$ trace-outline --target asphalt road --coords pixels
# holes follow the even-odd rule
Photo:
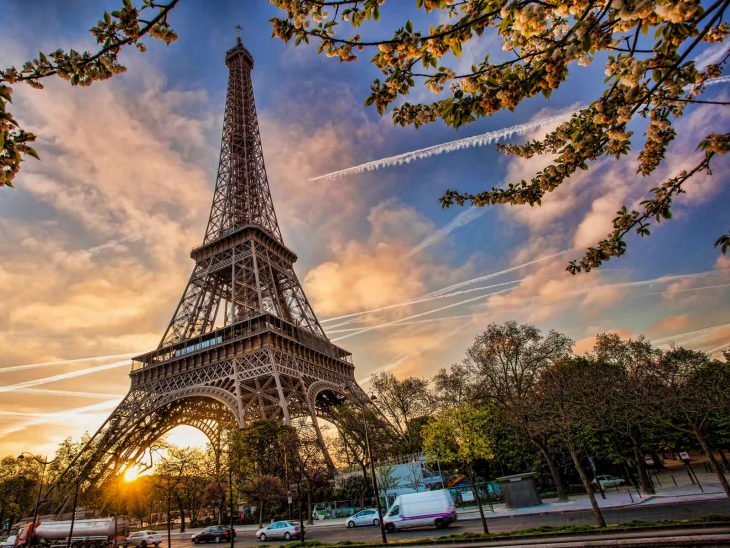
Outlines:
[[[615,524],[625,523],[634,520],[654,521],[668,519],[690,519],[715,514],[723,514],[730,517],[730,502],[723,500],[666,504],[643,505],[603,510],[604,516],[608,523]],[[495,518],[491,519],[487,515],[490,532],[512,531],[551,525],[579,525],[595,523],[592,511],[575,511],[570,512]],[[361,527],[349,529],[343,526],[309,526],[306,532],[306,539],[333,542],[344,540],[357,541],[371,540],[377,542],[380,538],[380,530],[376,527]],[[454,534],[467,531],[472,532],[482,532],[480,519],[459,521],[443,531],[430,528],[409,530],[390,534],[388,538],[399,539],[426,538]],[[258,545],[253,530],[237,530],[236,548]],[[172,548],[186,548],[192,545],[189,534],[172,536]],[[285,544],[270,541],[266,544]],[[165,532],[161,531],[163,538],[166,542]]]

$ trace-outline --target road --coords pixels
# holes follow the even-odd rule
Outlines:
[[[719,500],[666,504],[641,505],[603,510],[606,521],[610,524],[618,524],[636,520],[652,521],[670,519],[688,519],[717,514],[727,515],[730,519],[730,505],[725,499]],[[551,525],[590,525],[595,523],[592,511],[575,511],[572,512],[517,516],[488,519],[488,525],[491,532],[511,531]],[[380,529],[375,527],[365,527],[348,529],[343,526],[320,526],[307,527],[306,540],[316,540],[324,542],[335,542],[344,540],[357,541],[378,541],[380,537]],[[398,540],[433,537],[466,532],[481,532],[481,521],[472,519],[461,521],[444,530],[436,530],[432,528],[392,533],[391,537]],[[242,548],[258,544],[253,530],[238,530],[235,548]],[[189,534],[182,535],[176,534],[172,536],[172,548],[186,548],[192,545]],[[160,531],[164,540],[166,532]],[[267,544],[278,544],[270,540]]]

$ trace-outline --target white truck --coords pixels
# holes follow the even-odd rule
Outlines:
[[[72,548],[98,548],[113,547],[119,538],[125,539],[129,531],[129,522],[126,516],[89,519],[78,519],[74,520],[71,542]],[[41,546],[49,548],[66,548],[71,531],[71,520],[56,521],[52,520],[39,520],[34,532],[30,522],[18,526],[15,532],[15,541],[14,548],[30,548],[34,546]]]
[[[443,489],[418,493],[405,494],[397,496],[384,518],[384,524],[387,530],[391,532],[406,528],[432,525],[438,528],[445,528],[458,519],[454,502],[449,491]]]

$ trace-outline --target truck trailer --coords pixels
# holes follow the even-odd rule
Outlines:
[[[126,538],[129,532],[129,519],[125,516],[88,519],[74,519],[71,541],[72,548],[106,548],[115,546],[117,538]],[[64,548],[68,545],[71,532],[71,520],[38,520],[34,531],[31,521],[16,526],[14,548],[31,548],[35,547],[52,548]]]

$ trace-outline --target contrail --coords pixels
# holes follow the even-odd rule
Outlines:
[[[437,296],[447,292],[480,282],[495,278],[503,275],[523,268],[527,266],[548,260],[562,255],[573,250],[571,249],[567,249],[554,254],[545,256],[496,272],[454,284],[433,292],[427,294],[426,296]]]
[[[11,392],[37,386],[87,375],[124,366],[129,366],[129,360],[123,360],[103,365],[90,367],[79,370],[63,373],[48,377],[40,378],[9,385],[0,385],[0,393]]]
[[[111,240],[99,245],[86,249],[86,251],[91,257],[105,250],[113,247],[118,244],[123,243],[137,241],[141,239],[143,234],[139,233],[137,234],[133,234],[119,239]]]
[[[720,328],[726,327],[730,327],[730,323],[723,324],[720,324],[700,329],[654,339],[651,340],[652,343],[658,345],[662,345],[678,339],[683,339],[694,336],[707,334]]]
[[[586,106],[580,105],[577,109],[554,116],[508,127],[474,136],[455,140],[368,162],[351,167],[310,178],[309,181],[335,180],[350,175],[373,171],[393,166],[406,164],[413,161],[425,159],[433,156],[479,146],[485,146],[514,135],[523,135],[533,129],[556,122],[563,121]],[[730,77],[719,77],[705,82],[705,87],[730,82]]]
[[[498,277],[503,275],[540,262],[551,259],[569,252],[573,250],[569,249],[554,254],[542,257],[499,271],[447,286],[421,296],[415,299],[364,311],[342,315],[321,320],[321,324],[329,322],[363,315],[371,313],[414,304],[435,298],[441,298],[446,293],[450,293],[463,287]],[[503,284],[497,284],[493,286],[487,286],[481,289],[495,287]],[[505,282],[505,284],[520,282],[521,280],[510,282]]]
[[[389,326],[400,324],[409,320],[432,314],[440,311],[452,308],[483,299],[490,296],[497,295],[513,290],[513,288],[510,288],[480,296],[467,299],[441,307],[395,320],[367,327],[355,332],[331,340],[334,342],[367,332]]]
[[[30,412],[20,415],[20,412],[14,412],[10,411],[0,412],[0,415],[19,416],[23,416],[32,417],[28,420],[10,425],[0,431],[0,437],[16,432],[37,424],[45,424],[57,420],[70,420],[86,413],[101,411],[105,411],[112,409],[118,405],[123,398],[119,397],[103,401],[99,403],[86,406],[57,412]]]
[[[23,388],[15,390],[18,392],[37,394],[42,394],[50,396],[67,396],[87,398],[98,399],[107,399],[113,397],[119,397],[118,394],[68,390],[35,388]]]
[[[411,257],[426,248],[440,241],[456,229],[468,224],[482,216],[488,208],[472,206],[461,212],[450,222],[446,225],[430,234],[412,248],[405,257]]]
[[[568,292],[563,296],[563,299],[583,295],[597,289],[612,288],[635,287],[650,285],[658,283],[666,283],[679,279],[704,276],[710,274],[716,274],[717,271],[713,270],[690,274],[663,276],[651,279],[603,285],[580,289]],[[366,327],[331,340],[336,341],[341,340],[380,328],[404,324],[409,321],[420,317],[489,297],[505,293],[513,290],[515,288],[509,288],[504,290],[499,291],[473,298],[464,300],[442,307],[405,317],[400,319]],[[520,302],[530,302],[539,296],[531,295],[532,296],[523,297],[516,299]],[[489,309],[489,305],[487,302],[484,306]],[[716,287],[714,286],[708,286],[704,288]],[[665,291],[659,293],[662,294],[667,292]]]
[[[434,345],[428,348],[419,347],[418,350],[402,355],[393,362],[377,368],[373,371],[369,372],[371,376],[376,373],[389,370],[395,367],[407,359],[414,356],[421,354],[426,351],[430,350],[445,340],[450,338],[461,330],[461,329],[470,322],[465,322],[452,330],[445,333],[435,341]],[[362,386],[370,382],[370,377],[358,380],[357,382]]]
[[[38,368],[55,365],[59,365],[102,360],[120,358],[126,358],[133,357],[141,352],[135,352],[137,353],[116,354],[112,355],[96,356],[81,358],[70,359],[41,362],[36,363],[5,367],[0,368],[0,374]]]
[[[401,165],[439,155],[473,147],[485,146],[514,135],[523,135],[533,129],[556,122],[564,120],[574,112],[568,112],[558,115],[528,122],[470,137],[460,139],[368,162],[352,167],[322,175],[310,178],[309,181],[332,180],[355,174],[373,171],[396,165]]]
[[[355,313],[348,314],[323,320],[321,323],[337,320],[356,317],[378,312],[431,301],[437,299],[454,297],[462,294],[485,290],[503,286],[515,284],[523,281],[520,279],[496,284],[447,293],[446,294],[429,297],[426,296],[407,301]],[[330,326],[332,328],[352,324],[352,320]]]

